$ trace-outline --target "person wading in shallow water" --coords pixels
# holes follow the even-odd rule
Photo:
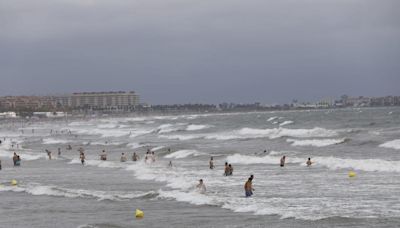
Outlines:
[[[211,157],[209,163],[209,167],[210,169],[214,169],[214,166],[213,157]]]
[[[246,182],[244,186],[245,194],[246,197],[251,197],[253,194],[254,189],[252,187],[252,183],[253,177],[251,176]]]
[[[83,151],[81,153],[80,151],[80,156],[81,164],[84,165],[85,163],[85,155]]]
[[[313,162],[312,163],[311,158],[308,158],[308,159],[306,163],[307,167],[310,167],[311,166]]]
[[[285,165],[285,161],[286,157],[284,156],[283,156],[280,161],[280,167],[284,167]]]

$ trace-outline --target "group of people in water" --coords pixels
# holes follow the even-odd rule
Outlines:
[[[254,178],[254,175],[251,175],[247,180],[244,185],[245,196],[250,198],[253,194],[254,189],[252,182]],[[156,157],[155,152],[148,149],[144,157],[144,163],[152,163],[156,161]],[[225,162],[224,171],[224,176],[229,176],[233,175],[233,166],[227,162]],[[206,187],[203,179],[200,179],[198,184],[196,186],[197,191],[201,193],[206,193]],[[85,165],[86,156],[83,148],[79,148],[79,159],[82,165]],[[20,166],[21,162],[20,157],[15,151],[13,157],[13,162],[14,166]],[[105,161],[107,160],[107,153],[103,149],[100,155],[100,160]],[[139,156],[135,151],[131,157],[134,162],[141,160]],[[209,161],[209,168],[214,170],[215,166],[214,163],[214,159],[212,156]],[[280,167],[284,167],[286,162],[286,156],[282,156],[280,160]],[[126,154],[122,153],[120,158],[120,162],[125,162],[128,160]],[[52,158],[52,152],[47,149],[45,151],[50,161]],[[310,167],[314,162],[311,161],[311,158],[308,158],[306,162],[306,166]],[[61,156],[61,148],[58,148],[58,156]],[[68,145],[66,149],[68,150],[72,150],[71,145]],[[169,167],[172,167],[172,161],[169,161]],[[0,171],[2,167],[0,159]],[[0,139],[0,146],[2,142]],[[167,150],[170,152],[170,149]]]

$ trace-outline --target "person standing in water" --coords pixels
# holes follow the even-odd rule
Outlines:
[[[0,161],[0,171],[2,169],[1,160]]]
[[[229,174],[229,167],[227,162],[225,162],[224,173],[225,176],[228,176]]]
[[[251,197],[253,194],[254,188],[253,190],[252,183],[253,178],[251,176],[246,182],[244,186],[245,194],[246,197]]]
[[[81,164],[84,165],[85,163],[85,155],[83,151],[81,153],[80,151],[80,156]]]
[[[127,160],[127,159],[124,153],[122,153],[121,156],[120,161],[122,162],[126,162]]]
[[[280,167],[284,167],[285,165],[285,161],[286,157],[284,155],[280,160]]]
[[[15,151],[13,157],[13,161],[14,167],[16,164],[16,160],[17,162],[18,157]]]
[[[210,169],[214,169],[214,166],[213,157],[211,157],[209,163],[209,167]]]
[[[231,164],[228,165],[229,170],[228,174],[229,176],[233,175],[233,168]]]
[[[169,163],[168,167],[172,168],[173,166],[172,161],[169,161]]]
[[[100,160],[104,160],[103,161],[107,160],[107,155],[105,151],[106,150],[103,150],[101,155],[100,156]]]
[[[196,187],[199,192],[200,193],[204,194],[206,191],[206,187],[203,181],[203,179],[201,179],[200,178],[199,183]]]
[[[132,161],[136,161],[139,160],[139,156],[134,152],[132,156]]]
[[[313,162],[312,163],[311,158],[308,158],[307,163],[306,161],[307,167],[310,167],[311,166]]]
[[[51,150],[50,152],[47,148],[45,151],[47,153],[49,160],[52,160]]]
[[[58,156],[61,156],[61,148],[58,148]]]

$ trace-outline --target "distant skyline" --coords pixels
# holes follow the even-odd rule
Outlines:
[[[41,95],[91,91],[134,90],[140,95],[142,101],[153,104],[242,102],[247,103],[259,102],[267,104],[289,102],[295,98],[301,101],[313,101],[325,98],[337,98],[344,94],[352,96],[375,96],[400,95],[400,6],[400,0],[346,0],[325,1],[309,0],[241,0],[195,1],[191,0],[115,1],[91,0],[18,0],[12,1],[0,0],[0,95]]]

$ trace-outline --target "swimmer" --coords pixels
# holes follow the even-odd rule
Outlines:
[[[229,174],[229,167],[227,162],[225,162],[224,173],[225,176],[228,176]]]
[[[199,192],[200,193],[204,194],[206,191],[206,187],[203,181],[203,179],[201,179],[200,178],[199,183],[196,187]]]
[[[132,161],[136,161],[139,160],[139,156],[134,152],[132,156]]]
[[[51,152],[51,150],[50,152],[47,148],[45,151],[47,154],[50,161],[52,159]]]
[[[100,160],[104,160],[103,161],[107,160],[107,155],[105,151],[106,150],[103,150],[101,155],[100,156]]]
[[[58,148],[58,156],[61,156],[61,148]]]
[[[72,149],[71,145],[68,145],[67,148],[67,150],[72,150]]]
[[[19,155],[17,155],[16,161],[15,165],[18,166],[20,166],[21,162],[21,159]]]
[[[231,164],[228,165],[229,171],[228,175],[229,173],[229,176],[233,175],[233,168]]]
[[[306,161],[307,167],[310,167],[311,166],[313,162],[312,163],[311,158],[308,158],[307,163]]]
[[[122,153],[121,156],[120,161],[122,162],[126,162],[127,160],[127,159],[124,153]]]
[[[284,155],[280,160],[280,167],[284,167],[285,163],[285,161],[286,157]]]
[[[152,162],[155,162],[156,160],[155,154],[154,150],[151,154]]]
[[[85,163],[85,157],[84,152],[80,152],[80,156],[81,164],[84,165]]]
[[[251,176],[246,182],[244,186],[245,194],[246,197],[251,197],[253,194],[254,189],[252,187],[252,180],[253,180]]]
[[[15,167],[16,163],[16,162],[18,158],[17,154],[14,152],[13,159],[13,163]]]
[[[213,157],[211,157],[209,163],[209,167],[210,169],[214,169],[214,166]]]

